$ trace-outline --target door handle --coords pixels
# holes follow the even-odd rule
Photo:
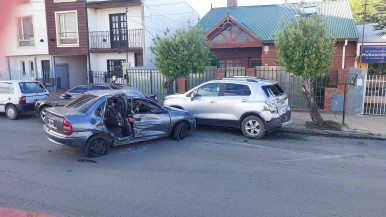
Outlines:
[[[212,104],[216,102],[213,100],[209,102],[212,103]]]
[[[141,121],[141,118],[137,118],[133,119],[136,121]]]
[[[248,102],[248,100],[244,99],[242,99],[241,102]]]

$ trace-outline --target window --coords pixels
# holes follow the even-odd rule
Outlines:
[[[160,106],[152,102],[146,101],[148,100],[140,99],[135,99],[134,98],[133,103],[134,112],[139,114],[150,113],[159,113],[161,108]]]
[[[18,40],[19,46],[33,46],[34,44],[34,35],[33,28],[32,17],[19,17],[18,19],[17,17],[18,29]]]
[[[58,47],[66,47],[79,46],[78,38],[77,13],[76,11],[68,11],[66,12],[55,12],[56,23],[57,39],[57,43]]]
[[[141,53],[137,53],[133,54],[135,55],[135,66],[143,66],[143,54]]]
[[[219,61],[219,66],[217,67],[221,68],[224,68],[224,60],[222,59],[220,60]]]
[[[21,61],[21,71],[23,76],[27,75],[26,74],[26,68],[25,61]]]
[[[90,87],[85,85],[81,86],[74,87],[73,89],[72,89],[67,92],[69,93],[83,93],[89,90]]]
[[[272,85],[262,86],[263,91],[265,92],[266,96],[270,97],[273,96],[279,96],[283,94],[284,94],[284,92],[282,88],[277,84]]]
[[[34,62],[33,61],[29,61],[29,67],[30,75],[33,76],[34,76],[35,72],[34,66]]]
[[[107,60],[107,69],[109,78],[113,77],[111,76],[116,76],[118,78],[122,78],[123,76],[123,71],[122,66],[125,61],[126,60]]]
[[[107,90],[112,89],[110,87],[102,85],[93,85],[92,87],[91,85],[91,90]]]
[[[40,83],[36,82],[20,82],[19,85],[21,92],[25,94],[32,93],[38,93],[45,92],[46,90]]]
[[[251,92],[248,86],[247,85],[235,84],[226,84],[224,90],[223,96],[250,96],[251,94]]]
[[[205,97],[206,96],[218,96],[219,92],[220,92],[220,88],[219,84],[215,83],[210,83],[212,84],[207,84],[202,86],[198,88],[196,95],[199,96]]]
[[[14,88],[12,83],[0,83],[0,94],[10,94],[14,93]]]

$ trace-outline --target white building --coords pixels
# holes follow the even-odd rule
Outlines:
[[[5,31],[7,32],[4,45],[5,67],[6,72],[4,77],[15,79],[33,79],[45,77],[49,77],[50,71],[50,64],[51,56],[49,55],[47,35],[47,30],[45,8],[44,0],[33,0],[35,1],[26,2],[17,6],[15,10],[15,14],[13,18]]]

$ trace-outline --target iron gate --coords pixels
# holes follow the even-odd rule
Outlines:
[[[386,115],[386,75],[369,75],[367,76],[366,85],[366,90],[364,100],[364,105],[363,114],[374,115]]]

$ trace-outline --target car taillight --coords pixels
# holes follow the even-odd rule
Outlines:
[[[23,97],[19,97],[19,104],[26,104],[26,99],[23,95]]]
[[[71,135],[73,131],[72,126],[70,122],[64,118],[63,121],[63,133],[67,135]]]

